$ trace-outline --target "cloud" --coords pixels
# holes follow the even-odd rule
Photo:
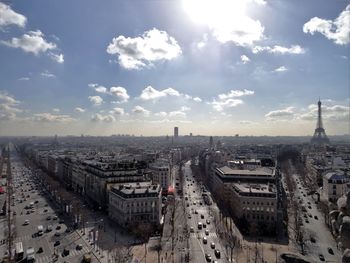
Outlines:
[[[135,38],[120,36],[114,38],[107,48],[107,53],[113,55],[117,55],[119,64],[122,67],[126,69],[141,69],[145,67],[151,66],[153,62],[158,61],[171,60],[179,56],[182,52],[180,47],[175,39],[167,34],[167,32],[159,30],[155,28],[148,31],[146,31],[140,36]]]
[[[53,108],[52,111],[57,113],[61,111],[60,110],[59,108]]]
[[[74,110],[75,112],[80,113],[84,113],[86,110],[82,108],[78,107],[77,106]]]
[[[219,94],[218,96],[220,100],[222,100],[230,98],[245,96],[249,95],[253,95],[254,93],[254,91],[245,89],[243,90],[230,90],[228,93],[224,94]]]
[[[125,112],[123,108],[116,107],[114,108],[110,111],[110,114],[119,115],[120,115],[120,116],[125,114]]]
[[[27,81],[31,79],[28,77],[22,77],[17,80],[22,81]]]
[[[158,117],[166,117],[168,115],[167,112],[162,111],[162,112],[155,113],[154,115]]]
[[[349,106],[339,105],[322,105],[322,116],[323,120],[338,121],[349,121],[350,116],[349,115],[350,111],[350,107]],[[298,116],[299,119],[309,121],[316,121],[318,113],[318,107],[316,104],[312,104],[308,106],[308,112],[304,113],[300,113]]]
[[[17,100],[13,97],[7,94],[8,93],[4,91],[0,91],[0,102],[4,104],[11,105],[15,105],[19,104],[19,101]]]
[[[193,100],[196,102],[201,102],[202,100],[202,99],[198,97],[194,97]]]
[[[168,116],[172,118],[186,118],[187,116],[187,114],[183,111],[171,111],[173,112],[169,112]]]
[[[64,55],[62,54],[57,54],[50,52],[49,55],[50,56],[52,60],[56,61],[56,62],[61,64],[64,63]]]
[[[317,32],[325,36],[327,39],[332,40],[336,44],[341,45],[345,45],[350,43],[350,5],[348,5],[339,15],[336,19],[332,20],[328,20],[317,17],[314,17],[304,24],[303,29],[303,33],[309,33],[312,35]]]
[[[71,122],[76,120],[68,115],[57,115],[49,113],[37,113],[39,114],[34,114],[31,120],[38,122]]]
[[[239,121],[239,124],[245,125],[249,125],[256,124],[254,122],[247,120],[243,120]]]
[[[44,34],[39,30],[35,31],[30,31],[22,36],[21,38],[14,38],[13,37],[11,41],[1,41],[1,43],[7,46],[14,48],[21,48],[23,51],[37,55],[41,53],[44,53],[49,50],[53,50],[57,48],[56,44],[49,42],[47,42],[44,38]]]
[[[223,112],[225,108],[230,108],[235,107],[244,103],[242,99],[235,99],[238,97],[246,96],[255,94],[254,93],[254,91],[245,89],[243,90],[231,90],[227,93],[220,94],[219,93],[218,98],[214,98],[212,102],[209,102],[215,110],[219,112]]]
[[[147,101],[148,100],[156,100],[163,97],[172,96],[180,96],[180,93],[176,90],[172,88],[168,88],[163,90],[158,90],[150,86],[149,86],[144,89],[144,91],[143,89],[139,99]]]
[[[288,108],[277,110],[271,111],[266,114],[265,115],[266,119],[270,121],[273,121],[279,119],[279,120],[289,118],[294,116],[294,107],[286,107]]]
[[[110,94],[118,98],[120,102],[127,102],[130,97],[127,93],[127,90],[125,88],[121,87],[111,87],[110,90]]]
[[[250,62],[249,56],[248,58],[246,55],[243,55],[239,58],[241,58],[241,62],[244,64],[246,64]]]
[[[47,71],[42,72],[40,75],[47,78],[54,78],[57,76],[53,74],[46,70]]]
[[[6,92],[4,91],[0,91],[0,120],[13,120],[16,118],[17,114],[18,113],[22,112],[22,110],[18,108],[17,107],[17,106],[20,102]]]
[[[108,91],[109,90],[105,87],[101,85],[99,85],[95,83],[91,83],[87,85],[91,88],[94,88],[95,91],[101,93],[107,93]]]
[[[27,19],[24,15],[17,13],[11,9],[11,7],[1,2],[0,3],[0,28],[3,28],[9,25],[15,25],[23,28],[26,25]]]
[[[292,45],[290,48],[282,46],[276,45],[272,47],[268,46],[256,46],[252,48],[252,52],[256,54],[259,53],[266,51],[267,52],[275,54],[303,54],[307,51],[299,45]]]
[[[289,70],[284,66],[281,66],[273,70],[273,72],[284,72]]]
[[[98,113],[95,114],[91,116],[91,121],[96,122],[108,122],[106,123],[114,122],[116,120],[114,116],[112,115],[102,115]]]
[[[142,107],[138,105],[136,106],[132,109],[132,112],[135,114],[141,114],[145,116],[149,116],[150,115],[150,111],[149,111]]]
[[[98,106],[102,104],[103,103],[103,99],[99,96],[89,96],[88,98],[90,101],[91,102],[96,106]]]

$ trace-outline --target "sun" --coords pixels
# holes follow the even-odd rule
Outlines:
[[[245,7],[246,1],[242,0],[183,0],[183,5],[185,10],[194,22],[202,24],[206,24],[211,27],[223,26],[226,23],[233,20],[238,21],[240,17],[244,17],[245,13]]]

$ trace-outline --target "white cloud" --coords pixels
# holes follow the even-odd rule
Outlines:
[[[254,122],[247,120],[242,120],[238,122],[243,125],[247,125],[256,124]]]
[[[96,106],[98,106],[102,104],[103,103],[103,99],[99,96],[89,96],[88,98],[90,101],[91,102]]]
[[[244,96],[253,95],[255,91],[245,89],[243,90],[231,90],[227,93],[219,94],[217,99],[214,98],[212,102],[209,102],[216,111],[223,112],[225,108],[231,108],[243,104],[243,100],[239,99],[235,99],[235,98]]]
[[[275,54],[303,54],[307,51],[299,45],[293,45],[288,48],[283,46],[276,45],[272,47],[268,46],[256,46],[252,48],[252,52],[256,54],[264,51]]]
[[[125,88],[121,87],[111,87],[110,90],[110,94],[118,98],[120,102],[127,102],[130,97],[127,93],[127,90]]]
[[[228,93],[224,94],[219,94],[218,96],[220,100],[222,100],[230,98],[239,97],[249,95],[253,95],[254,93],[254,91],[245,89],[243,90],[230,90]]]
[[[202,99],[198,97],[194,97],[193,100],[196,102],[201,102],[202,100]]]
[[[162,111],[162,112],[155,113],[154,115],[158,117],[166,117],[167,116],[167,112]]]
[[[57,113],[61,111],[60,110],[59,108],[53,108],[52,111]]]
[[[1,43],[13,48],[21,48],[23,51],[37,55],[41,53],[44,53],[49,50],[53,50],[56,49],[56,44],[49,42],[47,42],[44,38],[44,34],[39,30],[36,31],[30,31],[22,36],[21,38],[14,38],[13,37],[11,41],[1,41]]]
[[[350,111],[350,107],[349,106],[339,105],[322,105],[322,116],[323,120],[347,121],[349,121],[350,116],[349,115]],[[302,120],[313,121],[317,120],[318,111],[318,107],[316,104],[312,104],[308,106],[308,112],[299,114],[298,118]]]
[[[22,81],[27,81],[31,79],[28,77],[22,77],[17,80]]]
[[[243,104],[243,101],[239,99],[232,99],[218,100],[218,101],[214,99],[213,102],[211,102],[212,105],[215,110],[220,112],[224,110],[226,108],[230,108],[235,107],[239,105]]]
[[[71,122],[76,120],[68,115],[57,115],[49,113],[37,113],[39,114],[34,114],[31,120],[39,122]]]
[[[152,65],[152,62],[164,60],[171,60],[179,56],[182,52],[180,47],[175,39],[167,34],[167,32],[159,30],[155,28],[145,32],[140,36],[135,38],[120,36],[114,38],[107,48],[107,53],[118,56],[118,61],[121,66],[126,69],[140,69]]]
[[[106,88],[102,86],[99,86],[95,88],[95,91],[101,93],[106,93],[107,92],[107,88]]]
[[[171,111],[173,112],[169,112],[168,116],[172,118],[186,118],[187,116],[187,114],[185,112],[181,111]]]
[[[136,106],[132,109],[132,112],[135,114],[141,114],[145,116],[149,116],[150,115],[150,111],[145,109],[145,108],[142,107],[138,105]]]
[[[82,113],[86,111],[86,110],[80,107],[77,107],[73,110],[78,113]]]
[[[330,40],[333,40],[334,43],[340,45],[345,45],[350,43],[350,5],[348,5],[339,15],[336,19],[332,20],[328,20],[316,17],[311,18],[308,22],[304,24],[303,29],[303,33],[310,33],[312,36],[316,32],[320,33]]]
[[[11,25],[15,25],[23,28],[26,25],[27,19],[24,15],[17,13],[11,9],[11,7],[1,2],[0,3],[0,28],[7,27],[5,26]]]
[[[64,63],[64,55],[62,54],[57,54],[50,52],[49,55],[50,56],[52,60],[56,61],[56,62],[61,64]]]
[[[250,62],[249,56],[248,58],[246,55],[243,55],[239,58],[241,58],[241,62],[244,64],[246,64]]]
[[[273,71],[276,72],[284,72],[289,70],[284,66],[281,66],[277,68]]]
[[[53,74],[46,70],[47,71],[42,72],[41,75],[42,76],[48,78],[54,78],[57,76]]]
[[[106,123],[114,122],[116,120],[114,116],[112,115],[102,115],[98,113],[95,114],[91,116],[91,121],[96,122],[101,122],[99,121],[108,122]]]
[[[120,115],[120,116],[125,114],[125,112],[123,108],[116,107],[114,108],[110,111],[110,114],[119,115]]]
[[[172,96],[180,96],[180,93],[176,90],[172,88],[168,88],[163,90],[158,90],[150,86],[149,86],[144,89],[144,91],[143,89],[139,99],[147,101],[148,100],[156,100],[163,97]]]
[[[265,116],[267,120],[273,121],[279,119],[277,120],[282,120],[288,118],[294,117],[294,107],[286,107],[288,108],[277,110],[271,111],[266,114]]]
[[[0,120],[12,120],[16,118],[17,114],[18,113],[22,112],[22,110],[15,107],[20,103],[16,99],[6,93],[7,92],[0,91]]]
[[[180,110],[181,111],[185,112],[186,111],[190,111],[191,109],[191,108],[186,106],[182,106]]]

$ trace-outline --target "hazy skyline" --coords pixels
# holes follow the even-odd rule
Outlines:
[[[349,134],[349,80],[350,6],[347,1],[314,0],[306,1],[225,0],[153,1],[84,1],[83,5],[76,2],[65,1],[49,2],[41,1],[14,1],[10,4],[0,3],[0,135],[77,135],[84,134],[97,135],[126,134],[159,135],[172,134],[174,126],[178,126],[180,134],[233,135],[312,135],[316,124],[317,103],[319,96],[323,104],[323,122],[328,135]]]

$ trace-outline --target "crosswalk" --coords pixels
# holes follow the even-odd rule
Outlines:
[[[200,238],[207,237],[217,237],[216,233],[212,232],[210,232],[209,235],[207,235],[204,233],[191,233],[190,236],[193,237],[197,237],[199,236]]]
[[[15,238],[15,242],[21,242],[26,241],[32,239],[32,235],[26,235],[18,237]]]
[[[58,262],[69,261],[70,258],[74,258],[74,257],[88,253],[90,251],[88,247],[83,247],[81,250],[71,249],[69,255],[64,257],[61,256],[63,255],[59,255],[57,263]],[[45,255],[40,257],[36,256],[36,261],[34,262],[40,263],[44,263],[53,262],[53,258],[54,257]]]

